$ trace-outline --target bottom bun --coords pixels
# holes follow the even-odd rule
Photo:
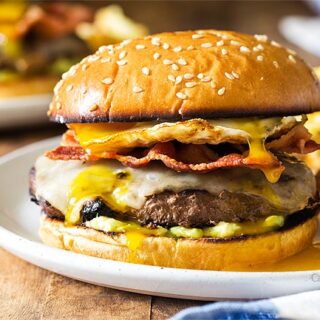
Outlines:
[[[294,227],[286,228],[276,232],[272,232],[257,236],[247,236],[219,239],[208,238],[192,239],[146,236],[134,250],[130,250],[127,246],[127,236],[122,233],[106,233],[79,226],[66,227],[62,221],[56,220],[43,215],[41,219],[40,236],[45,244],[87,255],[120,261],[168,267],[192,269],[236,271],[249,266],[275,262],[284,259],[297,253],[311,244],[317,230],[318,221],[316,216],[307,218]]]
[[[59,78],[52,76],[35,76],[31,77],[27,77],[9,81],[7,82],[0,82],[0,98],[7,98],[19,96],[26,96],[31,95],[51,93],[53,89]]]

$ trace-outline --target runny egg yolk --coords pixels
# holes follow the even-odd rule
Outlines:
[[[100,165],[95,165],[87,168],[78,174],[76,178],[71,182],[68,198],[68,206],[65,218],[66,223],[72,225],[80,223],[80,214],[81,208],[85,201],[94,199],[98,197],[105,201],[111,209],[120,212],[125,212],[127,208],[125,203],[121,199],[121,195],[125,194],[129,183],[131,179],[129,172],[125,170],[117,170],[113,171],[106,166]]]

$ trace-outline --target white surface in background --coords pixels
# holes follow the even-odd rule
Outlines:
[[[320,17],[314,17],[294,16],[290,16],[284,18],[280,21],[279,28],[284,37],[292,43],[311,53],[320,57]]]
[[[24,96],[20,97],[8,98],[0,98],[0,129],[4,129],[35,124],[49,121],[48,120],[47,115],[47,111],[52,98],[52,94],[41,94],[43,95]]]
[[[1,180],[0,203],[0,246],[23,259],[48,270],[79,280],[86,282],[128,291],[170,297],[204,300],[231,299],[254,299],[279,296],[320,289],[320,282],[316,280],[320,271],[278,272],[236,272],[206,271],[166,268],[125,263],[87,256],[49,247],[41,243],[38,234],[40,208],[29,201],[28,188],[28,173],[38,155],[58,144],[59,139],[50,139],[21,149],[13,153],[0,158],[0,176]]]

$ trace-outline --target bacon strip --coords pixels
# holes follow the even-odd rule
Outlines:
[[[206,163],[187,163],[176,160],[176,152],[173,144],[169,142],[165,143],[159,143],[149,150],[146,155],[140,158],[130,155],[121,155],[109,152],[101,154],[101,158],[110,159],[115,159],[119,161],[124,165],[130,167],[137,168],[145,166],[153,160],[158,160],[163,162],[168,167],[179,172],[189,172],[206,173],[221,168],[241,167],[262,168],[282,168],[281,164],[275,157],[273,162],[268,161],[267,163],[260,159],[255,159],[246,157],[240,154],[232,153],[210,162]],[[97,160],[85,152],[85,150],[80,147],[72,146],[69,147],[65,146],[61,146],[56,149],[47,153],[46,156],[54,160]]]
[[[288,153],[292,153],[305,154],[313,152],[320,149],[320,145],[315,142],[316,141],[311,140],[311,135],[308,131],[306,127],[301,124],[296,126],[291,130],[287,133],[283,135],[278,139],[271,142],[266,145],[267,149],[285,152]]]

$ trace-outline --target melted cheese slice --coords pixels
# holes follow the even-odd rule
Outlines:
[[[205,190],[214,195],[224,190],[232,192],[246,192],[264,197],[273,205],[274,211],[269,214],[292,213],[302,209],[307,205],[309,198],[314,196],[316,191],[315,179],[311,171],[301,163],[285,163],[287,178],[273,184],[268,182],[260,171],[246,168],[236,168],[225,170],[218,170],[212,173],[203,174],[187,173],[179,173],[155,163],[143,168],[135,169],[122,166],[119,162],[112,160],[102,160],[91,163],[86,163],[76,160],[65,161],[61,160],[51,160],[43,155],[35,163],[36,175],[35,179],[36,187],[36,196],[45,200],[64,214],[72,211],[76,217],[73,221],[77,221],[81,207],[81,200],[102,197],[110,207],[117,211],[122,212],[131,208],[138,209],[142,207],[149,196],[168,190],[177,192],[189,189]]]
[[[284,118],[275,118],[259,119],[255,118],[237,119],[228,119],[212,120],[194,119],[177,122],[166,122],[158,124],[153,122],[135,123],[113,123],[109,124],[105,123],[91,124],[69,124],[70,128],[74,131],[81,146],[87,150],[90,154],[103,157],[104,152],[114,152],[121,153],[136,147],[148,147],[153,145],[158,142],[165,142],[173,140],[188,144],[217,144],[226,142],[240,144],[248,144],[250,151],[248,157],[254,159],[260,160],[269,169],[262,169],[269,181],[275,183],[279,178],[284,168],[273,168],[274,164],[274,155],[265,149],[264,142],[267,137],[281,130],[292,128],[299,121],[294,117],[286,117]]]

